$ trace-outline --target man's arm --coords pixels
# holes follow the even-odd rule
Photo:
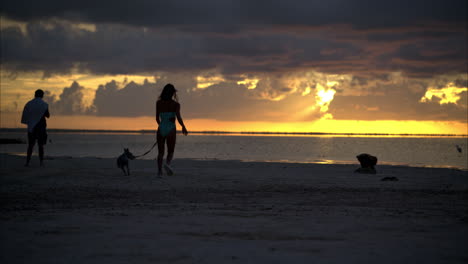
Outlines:
[[[50,112],[49,114],[48,108],[44,114],[45,117],[49,118],[50,116]]]

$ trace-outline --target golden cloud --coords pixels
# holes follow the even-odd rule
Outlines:
[[[457,87],[452,83],[448,83],[446,87],[440,89],[429,87],[426,92],[424,96],[420,99],[420,102],[429,102],[433,100],[433,98],[437,98],[440,99],[439,103],[440,105],[447,104],[451,103],[456,104],[461,98],[460,94],[467,91],[468,89],[467,87]]]

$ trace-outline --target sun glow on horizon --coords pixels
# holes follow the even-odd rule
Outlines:
[[[275,132],[298,133],[346,133],[383,134],[436,134],[467,135],[468,127],[468,123],[464,122],[450,121],[412,121],[390,120],[363,121],[355,120],[343,120],[323,119],[307,122],[262,122],[222,121],[210,119],[185,119],[184,121],[189,131],[200,131],[253,132]],[[48,128],[65,129],[108,130],[155,130],[157,125],[154,117],[105,117],[77,115],[73,116],[52,116],[48,121]],[[0,128],[22,128],[25,126],[20,123],[20,118],[19,113],[2,113],[2,118],[0,124]],[[178,123],[176,128],[180,129]]]

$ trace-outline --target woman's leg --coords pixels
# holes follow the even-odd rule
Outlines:
[[[174,128],[174,130],[170,132],[166,138],[167,145],[168,151],[166,160],[166,164],[170,165],[171,162],[173,158],[176,142],[176,131]]]
[[[164,154],[164,150],[165,138],[160,135],[158,130],[157,135],[158,153],[157,161],[158,169],[158,176],[161,176],[162,174],[162,165]]]

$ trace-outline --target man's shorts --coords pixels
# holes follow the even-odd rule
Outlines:
[[[33,130],[33,132],[28,132],[28,140],[29,144],[35,144],[35,143],[37,139],[38,145],[45,145],[47,141],[47,135],[46,128],[44,127],[40,127],[36,126]]]

